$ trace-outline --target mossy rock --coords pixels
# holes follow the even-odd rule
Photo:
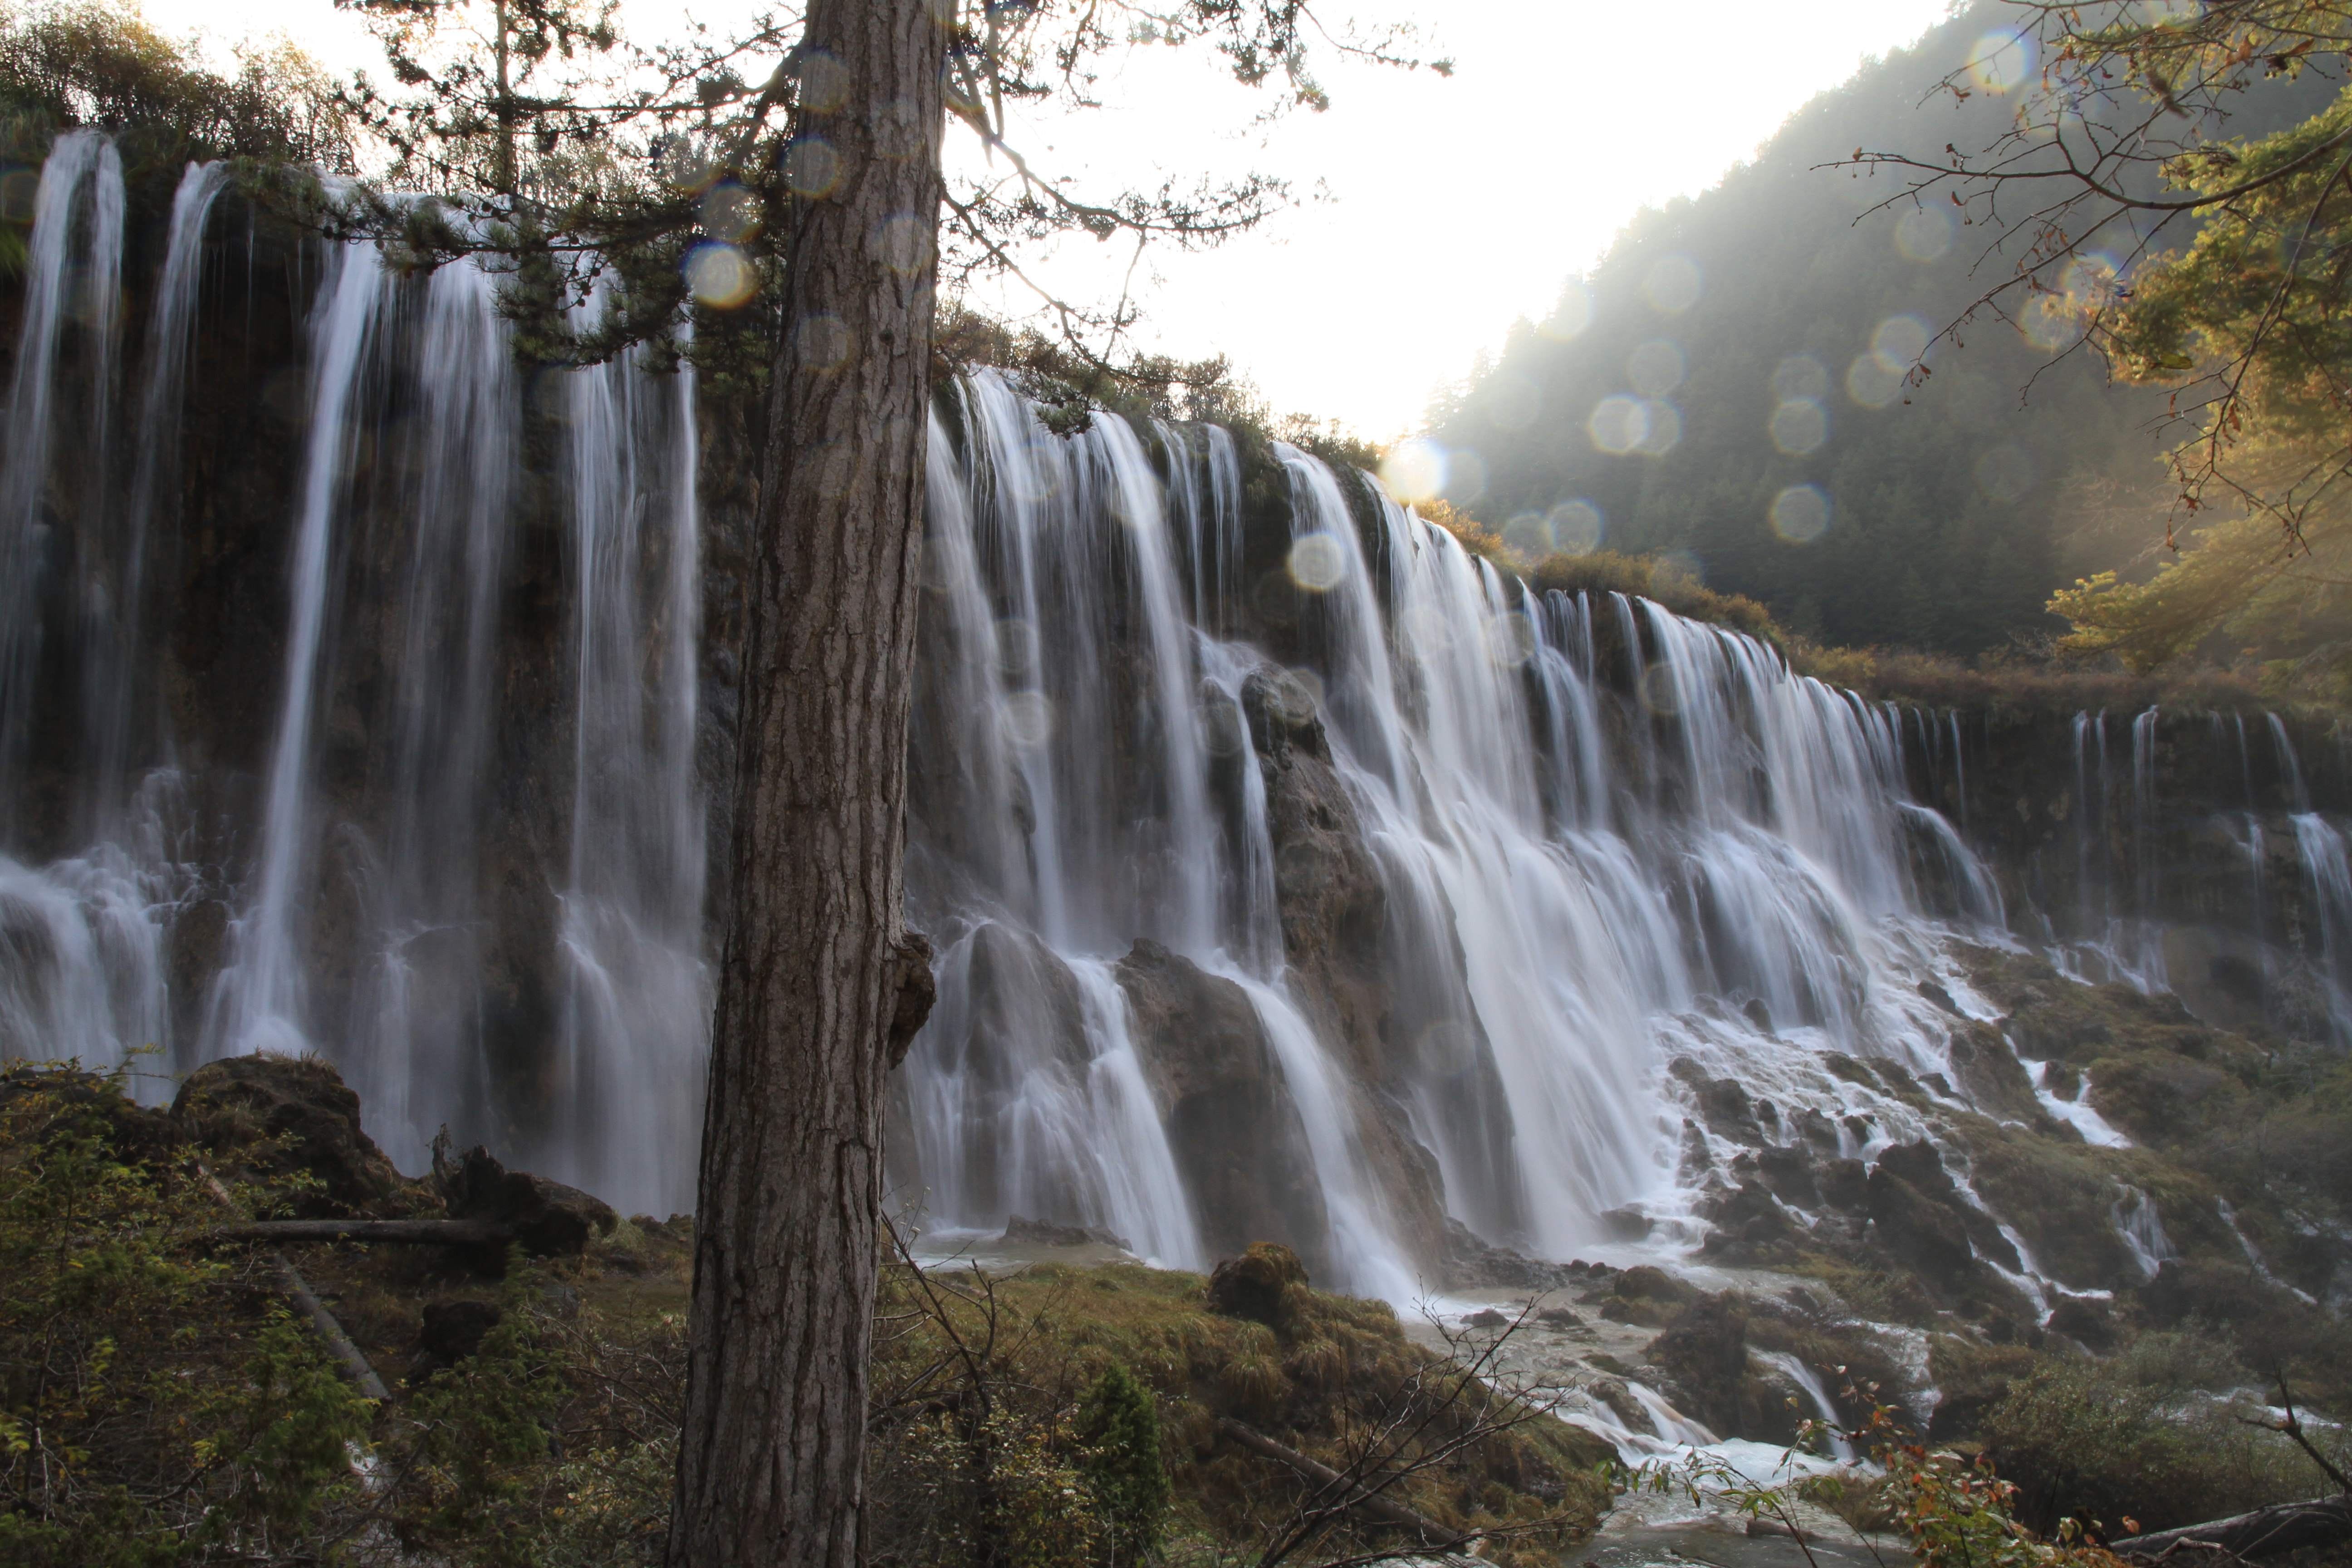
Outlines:
[[[2157,1047],[2131,1055],[2105,1054],[2092,1059],[2085,1070],[2091,1104],[2110,1121],[2143,1143],[2179,1142],[2239,1112],[2246,1097],[2245,1087],[2232,1075],[2206,1058]]]
[[[1250,1245],[1242,1257],[1219,1262],[1210,1278],[1205,1297],[1210,1311],[1277,1327],[1283,1321],[1285,1293],[1294,1286],[1304,1289],[1309,1283],[1307,1269],[1291,1248],[1276,1243],[1260,1242]]]
[[[2032,1349],[2018,1344],[1988,1344],[1958,1335],[1938,1334],[1929,1341],[1929,1376],[1941,1395],[1925,1436],[1938,1443],[1976,1436],[1986,1415],[2006,1397],[2015,1381],[2032,1372],[2042,1358]]]
[[[257,1053],[206,1062],[184,1081],[172,1107],[172,1117],[193,1144],[236,1172],[268,1185],[283,1184],[292,1211],[304,1217],[384,1212],[408,1184],[362,1127],[359,1100],[331,1064],[320,1058]]]

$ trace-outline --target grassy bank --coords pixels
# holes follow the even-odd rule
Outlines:
[[[436,1562],[496,1568],[575,1568],[660,1560],[685,1372],[690,1220],[625,1219],[570,1258],[346,1243],[281,1249],[384,1385],[379,1401],[346,1377],[297,1303],[278,1252],[217,1238],[225,1221],[351,1212],[341,1176],[374,1156],[352,1115],[324,1137],[320,1116],[198,1120],[131,1106],[110,1081],[59,1068],[0,1074],[0,1264],[10,1272],[0,1331],[0,1561],[33,1566]],[[1388,1306],[1315,1290],[1286,1252],[1264,1248],[1268,1292],[1127,1263],[1097,1268],[922,1269],[902,1257],[885,1262],[872,1373],[869,1562],[1042,1568],[1255,1561],[1269,1541],[1297,1535],[1306,1563],[1376,1550],[1400,1539],[1400,1525],[1350,1504],[1318,1512],[1318,1487],[1267,1448],[1380,1481],[1385,1498],[1446,1530],[1487,1531],[1489,1560],[1536,1568],[1587,1534],[1606,1499],[1607,1447],[1409,1342]],[[369,1210],[430,1218],[441,1201],[425,1183],[402,1183],[368,1199]],[[324,1064],[286,1064],[312,1087],[333,1080]]]

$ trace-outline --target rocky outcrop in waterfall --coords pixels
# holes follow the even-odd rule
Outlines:
[[[1200,1243],[1208,1257],[1230,1257],[1267,1236],[1296,1238],[1311,1269],[1328,1255],[1328,1217],[1299,1115],[1256,1013],[1237,984],[1210,973],[1156,942],[1139,941],[1116,969],[1162,1123],[1200,1224]]]

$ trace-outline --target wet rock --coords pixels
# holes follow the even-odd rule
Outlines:
[[[213,976],[224,966],[232,910],[225,899],[208,898],[190,900],[180,909],[171,921],[166,945],[174,1025],[185,1037],[194,1037],[201,1024],[200,1011]]]
[[[1386,895],[1350,799],[1331,763],[1328,745],[1316,704],[1286,672],[1261,668],[1244,679],[1241,700],[1265,777],[1268,829],[1275,853],[1276,890],[1286,950],[1294,963],[1333,954],[1366,966],[1378,963]]]
[[[1563,1288],[1574,1278],[1566,1267],[1528,1258],[1512,1248],[1490,1245],[1450,1215],[1446,1217],[1446,1240],[1441,1277],[1448,1289],[1507,1289],[1541,1291]]]
[[[1538,1321],[1547,1327],[1560,1329],[1570,1329],[1582,1326],[1584,1320],[1573,1311],[1564,1308],[1552,1308],[1544,1310],[1538,1314]]]
[[[1652,1218],[1636,1208],[1629,1205],[1603,1211],[1595,1216],[1614,1240],[1639,1240],[1646,1238],[1655,1226]]]
[[[1445,1247],[1445,1194],[1435,1157],[1416,1140],[1407,1105],[1431,1087],[1426,1076],[1413,1081],[1414,1053],[1398,1043],[1426,1034],[1435,1016],[1400,1022],[1390,941],[1391,916],[1387,889],[1351,796],[1332,763],[1318,700],[1307,684],[1281,668],[1261,666],[1244,680],[1241,701],[1265,794],[1265,828],[1273,853],[1276,901],[1294,999],[1359,1095],[1349,1108],[1366,1165],[1382,1182],[1381,1200],[1393,1232],[1423,1268],[1440,1269]],[[1498,1082],[1477,1030],[1466,1031],[1478,1044],[1444,1088],[1448,1127],[1486,1127],[1494,1136],[1464,1140],[1475,1151],[1503,1151],[1510,1135]],[[1507,1229],[1515,1194],[1496,1194]],[[1507,1157],[1497,1157],[1496,1170],[1513,1170]],[[1449,919],[1443,939],[1454,941]]]
[[[1013,1215],[998,1240],[1006,1245],[1045,1246],[1072,1247],[1093,1245],[1129,1250],[1129,1242],[1101,1226],[1059,1225]]]
[[[1624,1270],[1612,1280],[1606,1291],[1588,1295],[1583,1300],[1598,1305],[1601,1316],[1611,1321],[1660,1328],[1684,1308],[1700,1298],[1698,1289],[1646,1264]]]
[[[1654,1424],[1648,1413],[1632,1394],[1624,1383],[1614,1377],[1601,1377],[1586,1385],[1586,1393],[1611,1411],[1631,1431],[1638,1433],[1654,1432]]]
[[[1801,1227],[1762,1184],[1750,1181],[1721,1196],[1712,1206],[1710,1216],[1717,1227],[1703,1245],[1703,1252],[1727,1261],[1756,1261],[1770,1252],[1777,1244],[1792,1242],[1802,1237]]]
[[[1925,1142],[1892,1147],[1881,1153],[1879,1169],[1900,1180],[1916,1195],[1948,1211],[1959,1226],[1974,1255],[2013,1274],[2021,1271],[2021,1260],[1994,1216],[1967,1199],[1943,1165],[1941,1156],[1933,1144]],[[1882,1202],[1895,1202],[1881,1198],[1877,1174],[1873,1175],[1872,1218],[1876,1221]],[[1937,1237],[1941,1236],[1940,1222],[1936,1222]]]
[[[592,1236],[609,1236],[617,1226],[617,1215],[602,1201],[580,1190],[530,1173],[509,1170],[479,1144],[456,1155],[445,1127],[433,1142],[434,1180],[451,1217],[513,1226],[517,1243],[533,1256],[576,1256],[584,1250]]]
[[[1789,1119],[1790,1131],[1809,1149],[1821,1155],[1835,1156],[1841,1147],[1836,1123],[1820,1110],[1811,1107],[1801,1107]]]
[[[1328,1255],[1328,1216],[1296,1105],[1257,1013],[1240,985],[1208,973],[1154,941],[1137,942],[1115,971],[1129,1006],[1133,1037],[1159,1103],[1173,1154],[1195,1208],[1203,1244],[1212,1254],[1238,1252],[1255,1239],[1273,1238],[1313,1259]]]
[[[1276,1326],[1283,1321],[1282,1300],[1290,1286],[1305,1287],[1310,1282],[1307,1271],[1292,1249],[1276,1243],[1258,1242],[1251,1245],[1242,1256],[1220,1262],[1211,1275],[1205,1300],[1211,1312]]]
[[[1861,1162],[1848,1157],[1824,1161],[1815,1173],[1816,1184],[1824,1204],[1834,1209],[1850,1213],[1862,1213],[1867,1210],[1870,1199],[1868,1171]]]
[[[187,1077],[173,1103],[172,1116],[185,1136],[222,1167],[216,1174],[237,1174],[268,1184],[299,1175],[316,1178],[316,1187],[294,1193],[291,1206],[299,1217],[340,1217],[370,1213],[385,1205],[403,1185],[403,1178],[362,1128],[360,1100],[331,1065],[319,1058],[257,1054],[207,1062]]]
[[[1767,1142],[1755,1103],[1736,1079],[1706,1079],[1697,1065],[1687,1058],[1678,1058],[1669,1064],[1670,1073],[1688,1086],[1707,1129],[1728,1141],[1753,1146]]]
[[[1868,1181],[1870,1223],[1877,1242],[1894,1257],[1941,1289],[1954,1289],[1975,1258],[1967,1228],[1954,1207],[1898,1173],[1911,1163],[1883,1158]]]
[[[1956,1030],[1948,1048],[1949,1060],[1963,1098],[1991,1117],[2039,1124],[2047,1117],[2036,1098],[2032,1083],[1997,1028],[1980,1024]]]
[[[2111,1214],[2116,1189],[2094,1154],[2078,1142],[2059,1141],[2013,1129],[1999,1129],[1966,1136],[1972,1182],[1982,1199],[2012,1223],[2041,1267],[2063,1284],[2075,1289],[2113,1289],[2138,1282],[2138,1270],[2117,1234]]]
[[[1492,1330],[1507,1328],[1511,1325],[1513,1320],[1498,1310],[1488,1308],[1468,1314],[1463,1321],[1466,1327]]]
[[[938,1172],[893,1171],[902,1183],[937,1182],[961,1189],[982,1212],[1003,1212],[1016,1191],[1030,1212],[1067,1223],[1087,1215],[1082,1194],[1066,1182],[1016,1184],[1017,1173],[1003,1168],[1010,1142],[997,1131],[1021,1113],[1024,1098],[1044,1090],[1081,1093],[1093,1055],[1080,985],[1066,963],[1032,932],[1007,921],[992,921],[976,928],[970,940],[961,1003],[936,1011],[920,1048],[925,1069],[950,1075],[960,1083],[964,1112],[982,1133],[958,1142],[956,1169]],[[893,1136],[887,1146],[899,1153],[913,1146],[912,1137]]]
[[[1748,1342],[1748,1317],[1746,1304],[1733,1295],[1702,1296],[1683,1309],[1644,1351],[1649,1361],[1668,1373],[1679,1396],[1675,1404],[1722,1436],[1783,1441],[1794,1429],[1794,1421],[1752,1369]]]
[[[1783,1201],[1805,1208],[1819,1208],[1822,1201],[1809,1153],[1801,1147],[1775,1145],[1756,1151],[1752,1160],[1759,1178],[1772,1194]]]

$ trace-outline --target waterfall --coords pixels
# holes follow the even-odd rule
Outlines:
[[[118,687],[136,626],[139,541],[110,540],[109,436],[114,402],[125,202],[121,164],[111,142],[92,131],[60,135],[40,183],[27,248],[25,300],[0,450],[0,1058],[78,1055],[95,1068],[120,1068],[172,1040],[163,961],[152,910],[173,893],[155,808],[167,788],[144,791],[113,835],[36,868],[16,859],[38,844],[57,847],[98,820],[113,779],[78,798],[34,785],[26,770],[37,752],[69,751],[102,763],[113,761],[130,705]],[[204,204],[173,226],[158,317],[184,316]],[[79,714],[64,713],[43,682],[45,656],[81,689]],[[142,1100],[169,1098],[169,1079],[151,1068],[131,1080]],[[155,367],[155,397],[177,397],[176,365]]]
[[[483,957],[474,868],[484,848],[481,816],[499,628],[496,596],[508,552],[507,520],[514,497],[516,373],[507,333],[492,322],[492,279],[478,266],[445,267],[429,282],[415,327],[416,415],[402,434],[404,482],[381,502],[394,523],[385,585],[397,639],[391,659],[394,689],[381,789],[387,806],[376,833],[345,832],[340,847],[352,864],[366,940],[338,1052],[381,1137],[404,1159],[416,1159],[441,1123],[478,1127],[469,1110],[488,1098],[479,1015]]]
[[[1291,446],[1108,411],[1058,434],[1005,375],[961,375],[933,402],[909,778],[908,913],[938,949],[939,1004],[891,1088],[892,1199],[933,1244],[984,1243],[1016,1216],[1090,1227],[1158,1263],[1201,1268],[1255,1238],[1291,1242],[1325,1283],[1410,1301],[1465,1247],[1491,1243],[1556,1259],[1618,1243],[1658,1252],[1697,1235],[1738,1143],[1711,1120],[1732,1095],[1762,1144],[1811,1138],[1857,1158],[1927,1133],[1918,1107],[1832,1070],[1832,1054],[1896,1063],[1951,1106],[1959,941],[2005,943],[2013,912],[1968,837],[1909,782],[1996,817],[1958,716],[1874,704],[1796,674],[1768,644],[1623,595],[1540,593],[1350,472]],[[596,365],[519,365],[492,270],[465,259],[411,274],[363,245],[305,241],[276,287],[285,328],[216,289],[226,175],[191,168],[172,194],[159,272],[126,282],[123,172],[102,134],[58,139],[37,202],[0,485],[0,1055],[152,1064],[149,1099],[211,1056],[315,1049],[340,1064],[394,1160],[415,1170],[438,1126],[640,1212],[690,1208],[712,988],[710,791],[723,786],[736,675],[724,628],[741,551],[705,465],[724,397],[650,348]],[[2120,907],[2158,894],[2154,711],[2135,719],[2130,822],[2114,810],[2104,715],[2074,721],[2075,897],[2050,940],[2084,971],[2163,984],[2154,926]],[[202,587],[186,561],[222,427],[256,452],[230,635],[173,636]],[[2326,959],[2352,983],[2352,888],[2339,822],[2312,811],[2282,724],[2273,721]],[[268,364],[193,364],[194,348],[290,330]],[[2037,1087],[2051,1113],[2118,1143],[2088,1106]],[[237,396],[185,396],[191,373],[241,381]]]
[[[1750,1352],[1758,1362],[1771,1367],[1790,1379],[1812,1403],[1822,1436],[1835,1459],[1842,1464],[1853,1464],[1862,1456],[1844,1430],[1844,1422],[1817,1371],[1792,1353],[1757,1351]]]
[[[2318,914],[2325,963],[2323,976],[2330,994],[2329,1016],[2340,1044],[2352,1043],[2345,1025],[2352,1012],[2352,857],[2348,857],[2344,832],[2317,814],[2301,811],[2292,817],[2298,851]]]
[[[2178,1255],[2164,1229],[2155,1202],[2143,1189],[2126,1184],[2117,1184],[2117,1195],[2110,1209],[2110,1220],[2119,1238],[2124,1242],[2144,1280],[2155,1280],[2163,1262]]]
[[[113,389],[112,364],[124,218],[124,195],[121,161],[110,141],[94,131],[74,131],[59,137],[39,185],[26,262],[26,300],[7,407],[0,484],[0,832],[18,832],[25,796],[22,767],[35,739],[36,685],[44,633],[53,619],[39,601],[45,581],[79,571],[78,547],[94,543],[88,528],[105,475],[103,437]],[[77,470],[85,499],[52,495],[49,484],[53,460],[62,458]],[[64,459],[62,414],[78,416],[88,446]],[[61,361],[75,350],[90,363],[80,375],[61,375]],[[60,400],[78,393],[84,405],[60,409]],[[67,616],[84,608],[68,603]]]
[[[704,822],[695,761],[699,626],[692,378],[664,387],[630,356],[568,377],[567,451],[572,510],[576,705],[569,852],[560,901],[559,1137],[547,1146],[554,1172],[593,1190],[659,1195],[663,1213],[691,1208],[690,1152],[698,1139],[713,971],[703,952]]]
[[[163,456],[177,449],[206,224],[230,177],[223,163],[189,163],[177,187],[169,218],[165,256],[149,322],[132,482],[120,539],[111,542],[116,558],[111,590],[105,597],[113,624],[90,639],[87,727],[92,758],[88,777],[107,785],[129,774],[131,756],[152,752],[161,740],[159,719],[141,699],[140,674],[147,655],[143,633],[150,544],[177,515],[177,490],[167,490]],[[107,816],[121,804],[110,797],[87,802],[80,826],[89,834],[108,835]]]
[[[309,432],[299,484],[282,695],[263,800],[258,863],[245,909],[232,926],[233,960],[215,983],[205,1050],[209,1057],[269,1049],[299,1053],[315,1038],[306,1021],[308,973],[297,945],[315,826],[310,811],[311,739],[328,601],[331,540],[341,485],[350,464],[363,353],[392,294],[392,277],[365,248],[332,247],[310,333]]]

